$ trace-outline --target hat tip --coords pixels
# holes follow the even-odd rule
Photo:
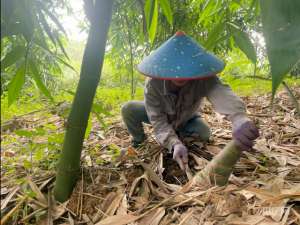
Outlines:
[[[181,36],[185,35],[185,32],[179,30],[179,32],[178,30],[175,34],[175,36]]]

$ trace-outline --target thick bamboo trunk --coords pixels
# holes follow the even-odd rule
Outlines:
[[[91,25],[84,53],[81,70],[79,83],[68,120],[67,125],[63,148],[58,165],[56,180],[54,191],[54,196],[58,201],[62,202],[68,199],[76,183],[80,169],[80,158],[85,132],[94,96],[101,76],[101,72],[104,58],[107,35],[111,19],[113,0],[95,0],[94,10],[91,16]]]
[[[205,168],[196,174],[186,187],[188,189],[195,186],[206,187],[210,187],[215,185],[222,186],[226,185],[236,163],[240,158],[241,154],[241,150],[239,150],[234,141],[232,141],[226,145],[224,149],[209,162]]]

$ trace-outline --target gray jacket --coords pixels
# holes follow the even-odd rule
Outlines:
[[[231,88],[227,85],[222,84],[220,80],[216,76],[202,80],[193,80],[184,85],[177,94],[173,94],[171,81],[167,81],[155,79],[147,79],[144,92],[145,98],[145,105],[148,117],[153,127],[156,138],[159,143],[165,147],[171,150],[176,143],[181,143],[175,131],[179,127],[184,124],[190,119],[199,113],[199,108],[202,100],[205,96],[211,102],[215,110],[219,113],[225,115],[227,119],[233,121],[236,116],[246,113],[245,106],[241,99],[232,92]]]

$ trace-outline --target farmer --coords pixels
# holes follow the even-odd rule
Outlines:
[[[203,141],[208,141],[211,134],[210,128],[201,118],[199,112],[199,107],[204,96],[210,101],[217,112],[225,115],[227,119],[231,121],[233,126],[233,137],[236,143],[241,150],[247,150],[252,148],[254,141],[259,135],[258,130],[253,122],[247,117],[245,106],[241,99],[233,93],[229,86],[222,84],[216,75],[223,70],[225,64],[215,56],[207,52],[192,39],[183,32],[179,31],[162,45],[143,60],[138,66],[138,71],[151,78],[146,81],[144,93],[145,101],[131,101],[126,103],[122,108],[122,114],[123,120],[132,138],[133,147],[138,147],[145,139],[145,135],[142,123],[150,123],[153,127],[156,140],[164,147],[173,152],[173,159],[176,160],[182,170],[184,170],[188,161],[188,149],[179,138],[190,136],[195,137]]]

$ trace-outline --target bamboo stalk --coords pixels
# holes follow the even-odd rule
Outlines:
[[[68,120],[63,148],[57,168],[57,175],[54,190],[54,195],[57,201],[63,202],[67,200],[71,194],[78,178],[80,171],[80,159],[83,142],[88,120],[90,113],[97,86],[100,80],[102,67],[104,59],[105,49],[108,31],[111,19],[113,0],[97,0],[91,2],[93,10],[90,23],[91,25],[85,50],[81,69],[80,78],[76,93]]]

